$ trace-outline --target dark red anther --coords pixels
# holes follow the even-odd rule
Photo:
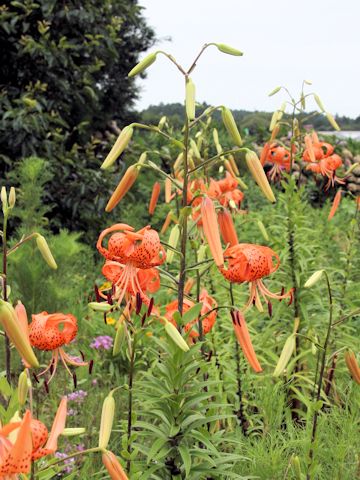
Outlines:
[[[145,312],[142,317],[141,320],[141,324],[142,328],[144,326],[147,315],[147,313]]]
[[[32,374],[34,378],[37,383],[40,383],[38,378],[37,375],[33,372]]]
[[[241,321],[243,317],[243,316],[241,312],[237,310],[236,313],[236,322],[239,327],[241,326]]]
[[[84,353],[80,350],[79,350],[82,360],[85,361],[85,357]]]
[[[104,321],[104,322],[107,326],[107,316],[106,311],[103,315]]]
[[[109,305],[113,305],[113,301],[112,296],[110,292],[108,292],[107,295],[107,301]]]
[[[147,312],[147,316],[150,316],[153,308],[154,303],[154,299],[153,296],[150,300],[150,301]]]
[[[44,384],[43,382],[45,389],[46,393],[49,394],[49,386],[46,380],[44,380]]]
[[[90,360],[88,369],[90,376],[92,373],[94,362],[93,360]]]
[[[49,371],[52,376],[54,369],[53,361],[50,366]]]
[[[116,291],[116,287],[115,284],[112,284],[111,293],[111,294],[113,297]]]
[[[252,301],[253,306],[257,305],[256,304],[256,302],[255,297]]]
[[[141,296],[139,292],[137,292],[136,295],[136,315],[140,315],[139,314],[141,310],[142,305],[142,301]]]
[[[293,291],[291,291],[290,294],[290,299],[288,305],[289,306],[292,304],[293,300]]]
[[[198,367],[195,373],[198,374],[200,371],[201,370],[200,367]]]
[[[208,356],[207,361],[210,362],[213,354],[213,352],[211,349],[208,353]]]
[[[272,304],[269,300],[267,305],[268,307],[268,312],[270,317],[272,317],[272,310],[273,312],[272,308]]]
[[[280,296],[283,296],[285,292],[285,288],[283,286],[281,289]],[[278,300],[281,302],[282,300],[283,299]]]
[[[78,388],[77,387],[77,378],[76,373],[73,373],[72,377],[73,376],[74,389]]]
[[[99,290],[96,284],[95,283],[94,288],[96,300],[96,302],[100,302],[101,300],[101,298]]]
[[[230,312],[232,319],[232,320],[234,324],[236,323],[236,319],[235,312],[236,311],[232,310]]]

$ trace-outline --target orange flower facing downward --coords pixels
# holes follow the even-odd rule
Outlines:
[[[272,164],[272,167],[267,174],[270,179],[274,181],[281,177],[282,171],[290,172],[290,164],[291,156],[290,151],[282,146],[278,146],[275,144],[271,144],[266,151],[266,156],[264,160]]]
[[[236,312],[231,312],[234,329],[235,334],[238,341],[246,359],[255,372],[258,373],[262,372],[261,366],[256,356],[256,354],[252,344],[250,336],[245,319],[244,315],[239,311],[234,311]]]
[[[60,403],[51,431],[49,436],[46,426],[38,420],[32,418],[30,411],[27,410],[22,420],[18,422],[11,422],[0,429],[0,478],[7,479],[17,479],[19,473],[29,473],[31,468],[31,462],[47,455],[52,454],[57,450],[57,440],[59,436],[64,430],[65,426],[67,411],[67,400],[64,396]],[[8,438],[11,433],[17,433],[16,440],[13,442]]]
[[[118,263],[122,272],[114,284],[118,290],[117,299],[119,305],[127,292],[139,293],[144,302],[148,303],[149,299],[144,292],[141,283],[141,276],[138,275],[139,270],[148,270],[163,263],[167,257],[164,249],[160,243],[159,233],[147,226],[137,232],[131,227],[125,224],[116,224],[109,228],[104,230],[99,237],[97,244],[98,250],[107,260]],[[106,249],[102,243],[104,239],[110,233],[112,233],[108,241],[108,246]],[[115,264],[111,264],[113,269]],[[116,271],[115,275],[120,272]]]
[[[261,297],[269,305],[269,298],[280,300],[286,298],[290,298],[290,303],[292,300],[292,288],[286,293],[280,293],[276,294],[269,291],[263,283],[262,278],[269,275],[277,270],[280,264],[280,260],[277,254],[273,250],[268,247],[259,245],[242,243],[227,248],[224,253],[224,257],[227,262],[227,267],[219,268],[224,277],[231,282],[238,283],[248,282],[250,287],[250,295],[247,303],[246,308],[253,304],[257,305],[261,303]],[[276,263],[272,262],[275,257]]]
[[[88,363],[72,357],[65,352],[62,347],[73,341],[77,334],[78,329],[76,317],[70,314],[57,313],[49,314],[45,311],[32,316],[32,321],[29,326],[29,336],[31,345],[43,351],[52,351],[52,357],[49,365],[37,376],[41,376],[50,371],[51,376],[46,383],[49,383],[55,375],[59,358],[62,362],[69,373],[75,379],[68,366],[68,364],[76,367],[89,365]]]

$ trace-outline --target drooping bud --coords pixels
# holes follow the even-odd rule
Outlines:
[[[286,340],[278,361],[272,376],[276,377],[280,376],[284,371],[295,349],[296,345],[296,338],[295,334],[291,334]]]
[[[180,232],[179,225],[174,225],[170,233],[168,244],[174,249],[176,249],[179,240],[180,234]],[[168,249],[166,255],[166,260],[168,264],[171,264],[173,260],[174,256],[174,252],[172,249]]]
[[[233,321],[234,331],[237,339],[243,352],[245,357],[250,365],[256,373],[262,372],[261,366],[258,360],[254,349],[251,340],[250,336],[244,316],[240,311],[236,311],[232,317]]]
[[[57,265],[46,240],[44,236],[37,234],[36,236],[36,240],[37,246],[43,258],[49,267],[53,269],[57,269]]]
[[[187,78],[186,81],[186,94],[185,101],[186,113],[188,120],[192,120],[195,119],[195,86],[191,79],[192,78]]]
[[[215,43],[215,44],[219,51],[220,51],[223,53],[235,56],[243,56],[243,52],[240,51],[232,47],[225,44],[219,43]]]
[[[152,193],[150,200],[149,207],[149,214],[152,215],[153,215],[157,204],[161,189],[160,183],[159,182],[155,182],[153,186]]]
[[[268,95],[270,97],[274,95],[280,91],[281,90],[281,86],[278,86],[274,88]]]
[[[234,118],[232,113],[228,108],[224,107],[222,109],[222,118],[225,128],[235,144],[236,145],[240,147],[242,146],[242,140]]]
[[[11,208],[11,209],[15,206],[16,200],[16,195],[15,188],[13,187],[10,188],[9,199],[9,208]]]
[[[171,198],[172,183],[170,179],[170,178],[167,177],[165,180],[165,202],[170,204]]]
[[[201,155],[196,142],[192,139],[190,139],[190,145],[196,158],[199,159],[201,159]]]
[[[139,169],[134,165],[129,166],[109,200],[106,206],[105,211],[110,213],[122,199],[131,188],[135,182],[137,178],[139,173]]]
[[[18,382],[18,401],[20,406],[22,406],[26,403],[28,391],[29,390],[28,377],[26,370],[25,370],[19,375]]]
[[[335,130],[340,131],[340,128],[335,119],[329,112],[326,112],[326,116],[328,120],[331,125]]]
[[[75,427],[71,428],[64,428],[64,429],[61,435],[63,436],[70,437],[80,435],[86,432],[86,429],[83,427]]]
[[[88,307],[94,311],[96,311],[106,313],[110,311],[113,307],[113,306],[106,302],[89,302],[88,305]]]
[[[10,303],[0,300],[0,322],[9,338],[23,359],[32,367],[38,367],[39,365],[31,346],[28,334],[25,334],[17,318],[16,312]]]
[[[172,211],[169,211],[167,215],[163,225],[160,231],[161,234],[164,234],[169,226],[171,222],[172,218]]]
[[[128,77],[133,77],[141,73],[145,70],[156,61],[157,56],[157,52],[154,52],[148,55],[142,60],[128,73]]]
[[[0,198],[1,198],[3,213],[4,211],[4,214],[8,207],[7,192],[6,187],[3,186],[1,189]]]
[[[211,252],[213,256],[215,263],[218,267],[222,267],[224,263],[223,252],[221,244],[218,222],[214,204],[212,200],[208,197],[204,197],[201,204],[201,213],[203,225],[203,230],[208,244]]]
[[[238,239],[232,217],[229,211],[225,209],[223,209],[218,212],[218,221],[221,235],[223,239],[225,244],[229,244],[231,246],[238,244]]]
[[[237,166],[234,156],[231,154],[229,154],[228,158],[231,164],[233,170],[236,175],[239,175],[240,173]]]
[[[360,385],[360,368],[357,362],[356,357],[353,351],[349,350],[349,351],[345,353],[345,361],[349,371],[353,379],[356,383]]]
[[[134,128],[130,125],[123,128],[115,143],[104,161],[101,166],[102,169],[106,169],[110,167],[116,160],[119,156],[127,147],[132,137]]]
[[[161,130],[164,126],[166,124],[167,118],[166,116],[162,116],[160,119],[159,123],[158,124],[158,128]]]
[[[325,109],[322,102],[320,98],[317,94],[314,94],[314,99],[318,106],[321,111],[321,112],[325,112]]]
[[[306,288],[310,288],[316,284],[321,278],[324,272],[324,270],[318,270],[313,273],[306,282],[304,286]]]
[[[333,218],[337,210],[340,203],[342,197],[342,193],[341,189],[339,189],[336,194],[334,198],[332,206],[327,219],[329,221]]]
[[[275,196],[274,196],[263,168],[258,157],[255,152],[248,150],[245,156],[246,162],[251,174],[258,185],[268,200],[273,203],[276,202]]]
[[[99,448],[106,448],[108,444],[111,434],[113,425],[115,410],[115,401],[112,392],[105,398],[103,403],[102,410],[100,426],[99,435],[99,440],[98,444]]]
[[[229,160],[225,159],[224,161],[224,165],[226,169],[231,175],[234,178],[236,178],[236,174],[233,169],[231,162]]]
[[[102,453],[102,462],[111,478],[111,480],[128,480],[128,478],[119,461],[118,461],[116,456],[110,451],[105,451],[107,452]]]
[[[165,319],[165,330],[168,335],[179,348],[185,352],[189,350],[189,346],[188,345],[174,325]]]

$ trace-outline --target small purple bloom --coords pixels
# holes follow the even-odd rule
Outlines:
[[[77,403],[82,403],[85,399],[87,395],[87,392],[82,390],[78,390],[67,395],[68,400],[73,401],[74,401]]]
[[[100,349],[110,350],[112,348],[113,344],[113,338],[109,336],[105,335],[103,336],[99,336],[94,338],[93,342],[90,345],[91,348]]]

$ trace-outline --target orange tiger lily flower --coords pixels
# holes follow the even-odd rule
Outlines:
[[[268,154],[270,150],[270,143],[268,142],[267,141],[264,145],[259,158],[261,165],[264,166],[264,165],[267,160]]]
[[[32,316],[32,321],[29,326],[29,336],[31,345],[42,351],[52,351],[52,357],[48,366],[37,376],[41,376],[50,371],[50,377],[47,384],[52,380],[56,372],[59,358],[70,375],[75,378],[68,366],[68,364],[76,367],[88,365],[88,362],[79,360],[67,354],[62,347],[72,342],[76,336],[78,329],[76,317],[70,314],[56,313],[50,314],[45,311]]]
[[[215,262],[218,267],[223,267],[224,261],[223,252],[220,239],[219,228],[214,204],[210,198],[204,197],[201,204],[201,212],[203,227],[204,234],[206,238],[211,252],[213,256]]]
[[[342,194],[341,188],[336,194],[334,198],[332,206],[328,216],[328,221],[330,221],[334,216],[337,210],[341,200]]]
[[[266,154],[265,161],[273,165],[267,174],[270,179],[274,181],[281,177],[282,171],[290,172],[290,167],[291,155],[289,150],[282,146],[279,146],[274,143],[268,147]]]
[[[153,186],[152,193],[149,205],[149,214],[152,215],[153,215],[157,204],[161,189],[160,183],[159,182],[155,182]]]
[[[97,249],[106,259],[121,264],[122,273],[116,282],[116,286],[119,290],[119,294],[117,300],[119,305],[129,289],[133,292],[139,292],[145,302],[148,299],[141,286],[138,275],[139,270],[147,270],[164,263],[166,256],[164,248],[162,247],[158,233],[154,230],[147,226],[136,232],[132,231],[135,229],[124,224],[117,224],[105,230],[100,234],[97,244]],[[102,244],[104,238],[112,232],[106,249]]]
[[[25,414],[22,420],[18,422],[11,422],[0,429],[0,478],[17,480],[19,473],[29,473],[31,469],[31,462],[53,453],[57,450],[57,440],[59,436],[64,430],[65,426],[67,411],[67,400],[64,396],[58,408],[51,431],[49,436],[46,426],[38,420],[32,418],[29,409]],[[13,444],[8,437],[13,432],[17,433],[16,439]]]
[[[225,244],[229,244],[232,246],[238,244],[238,239],[232,217],[229,211],[225,209],[223,209],[218,212],[218,221],[220,229],[220,232]]]
[[[234,329],[235,334],[238,341],[246,359],[255,372],[258,373],[262,372],[262,368],[256,356],[256,354],[252,344],[250,336],[244,316],[240,311],[232,312],[232,318]]]
[[[250,295],[246,307],[247,310],[252,304],[261,304],[261,296],[269,306],[269,298],[281,300],[289,297],[292,302],[292,296],[293,288],[286,293],[282,293],[276,294],[269,291],[263,283],[262,278],[275,272],[278,268],[280,264],[279,256],[269,247],[259,245],[242,243],[227,248],[224,253],[224,257],[227,262],[227,267],[219,268],[224,277],[231,282],[238,283],[248,282],[250,287]],[[275,265],[273,262],[274,257],[276,261]]]

